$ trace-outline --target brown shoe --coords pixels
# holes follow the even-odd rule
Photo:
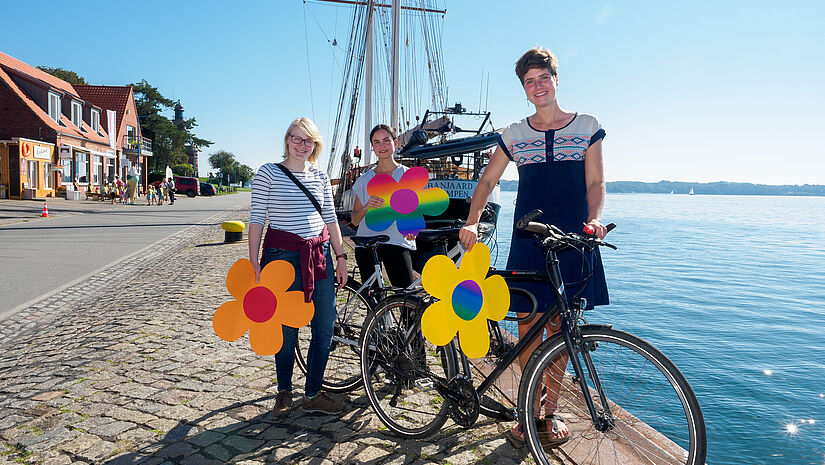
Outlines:
[[[287,417],[291,414],[292,408],[292,391],[279,391],[276,397],[275,406],[273,410],[273,415],[275,419]]]
[[[303,398],[303,409],[307,412],[316,412],[330,414],[340,414],[344,408],[344,404],[341,400],[334,398],[325,392],[321,391],[317,395],[310,399],[305,396]]]

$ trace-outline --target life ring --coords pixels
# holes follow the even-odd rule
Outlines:
[[[29,156],[31,153],[31,144],[28,142],[22,142],[21,145],[21,150],[24,156]]]

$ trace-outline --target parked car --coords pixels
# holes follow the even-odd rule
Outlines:
[[[184,194],[191,198],[199,194],[200,189],[199,184],[199,180],[193,177],[175,176],[174,179],[176,192],[179,194]]]
[[[214,186],[211,184],[203,182],[201,182],[200,185],[200,195],[205,196],[211,196],[216,195],[216,191]]]

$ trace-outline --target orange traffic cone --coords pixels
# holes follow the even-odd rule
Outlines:
[[[41,217],[45,217],[48,218],[49,216],[49,215],[46,202],[44,200],[44,204],[43,209],[41,215]]]

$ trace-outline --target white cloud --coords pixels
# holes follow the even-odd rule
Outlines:
[[[612,13],[614,10],[613,4],[609,4],[604,6],[595,19],[596,24],[603,24]]]

